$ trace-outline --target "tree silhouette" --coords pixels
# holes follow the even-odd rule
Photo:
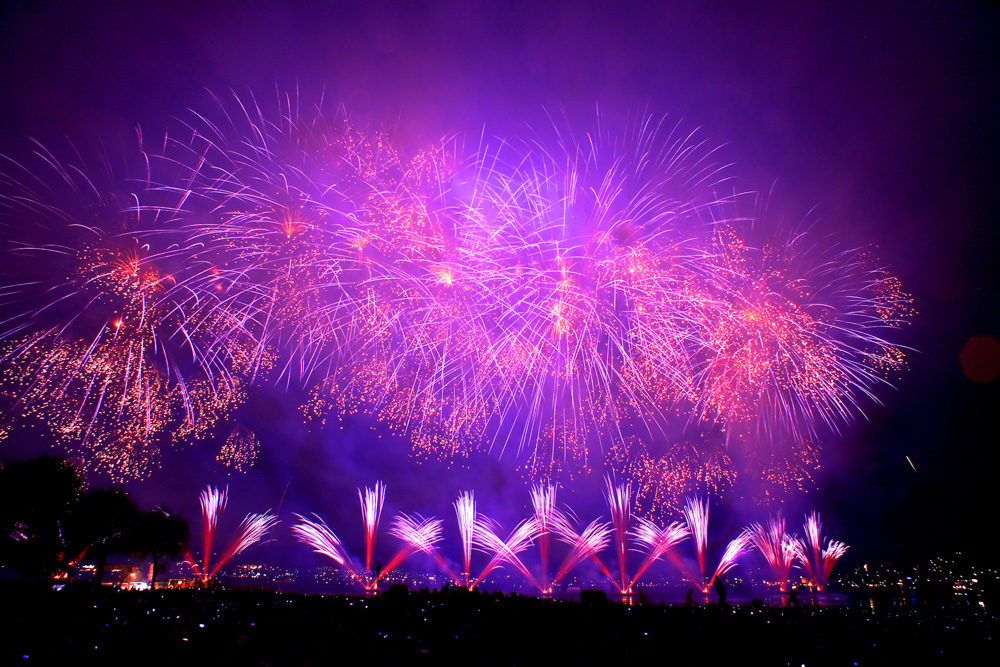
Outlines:
[[[22,578],[30,579],[50,577],[69,570],[65,558],[67,529],[73,507],[79,500],[83,483],[76,469],[64,459],[44,455],[39,457],[18,461],[5,461],[0,464],[0,563],[13,569]]]
[[[163,557],[178,557],[187,552],[190,538],[190,530],[187,520],[178,515],[173,515],[163,509],[157,508],[140,514],[131,538],[133,552],[141,556],[150,556],[152,563],[152,573],[150,587],[154,588],[161,561]]]
[[[123,491],[115,489],[97,489],[84,494],[73,509],[71,540],[78,554],[74,561],[78,562],[85,557],[94,557],[97,562],[97,570],[95,574],[95,581],[97,585],[103,584],[106,562],[110,554],[128,551],[130,537],[135,528],[139,514],[135,505]]]

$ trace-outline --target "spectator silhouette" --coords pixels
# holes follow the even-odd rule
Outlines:
[[[718,596],[718,602],[720,607],[727,605],[725,588],[721,578],[716,578],[714,585],[715,589]]]

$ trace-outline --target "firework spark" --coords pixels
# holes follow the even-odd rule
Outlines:
[[[157,153],[140,152],[143,172],[122,198],[115,176],[87,178],[85,165],[65,165],[40,149],[46,176],[10,164],[0,180],[0,205],[28,237],[9,247],[0,296],[13,314],[0,324],[3,400],[13,414],[41,420],[87,454],[92,465],[120,477],[144,476],[157,464],[168,433],[181,440],[204,438],[242,404],[252,383],[279,383],[308,392],[304,415],[319,422],[365,412],[411,441],[417,456],[450,458],[484,450],[523,457],[535,480],[599,469],[624,475],[637,468],[637,498],[661,514],[677,508],[681,495],[696,488],[723,494],[740,474],[760,482],[763,496],[808,483],[823,434],[839,432],[905,364],[892,333],[913,315],[908,295],[867,253],[818,242],[810,231],[764,237],[750,196],[718,197],[716,186],[728,177],[704,142],[650,117],[636,117],[617,135],[600,128],[583,134],[559,124],[525,142],[510,138],[468,146],[458,137],[405,152],[388,130],[357,127],[341,114],[308,117],[288,95],[271,108],[252,97],[221,100],[219,118],[198,114]],[[249,465],[255,448],[250,438],[234,436],[220,454],[223,464]],[[379,504],[371,497],[365,511],[373,540]],[[543,570],[547,570],[549,528],[539,525]],[[624,531],[616,522],[620,569],[624,577]],[[29,230],[49,231],[59,244]],[[52,257],[49,264],[23,258]]]
[[[828,539],[825,548],[822,541],[822,525],[819,513],[815,511],[806,516],[806,523],[802,526],[806,538],[793,540],[792,545],[796,558],[801,566],[806,570],[815,591],[822,591],[835,564],[844,554],[849,547],[841,542]]]
[[[462,492],[458,499],[453,503],[458,523],[462,546],[463,568],[462,574],[465,586],[470,588],[471,556],[476,532],[477,518],[476,505],[473,492]]]
[[[537,533],[541,564],[541,588],[544,592],[550,587],[546,581],[549,575],[548,567],[551,540],[558,511],[556,504],[556,487],[552,485],[534,484],[530,490],[530,494]]]
[[[366,488],[358,491],[364,525],[366,552],[365,568],[371,572],[372,556],[377,534],[379,520],[384,502],[385,485],[378,480],[373,488]]]
[[[228,498],[228,488],[222,491],[209,485],[200,495],[199,501],[201,506],[203,522],[203,544],[204,556],[200,565],[190,553],[185,555],[185,559],[197,576],[205,583],[212,579],[225,564],[235,556],[263,540],[279,522],[277,517],[269,512],[259,514],[249,513],[240,524],[240,531],[223,553],[216,558],[215,563],[211,565],[212,545],[221,513],[225,510]]]
[[[622,593],[631,590],[631,585],[626,574],[627,538],[631,516],[631,483],[615,486],[609,476],[606,480],[606,497],[611,513],[614,529],[615,543],[620,573],[620,578],[616,584]]]
[[[689,497],[686,502],[685,508],[683,513],[693,538],[700,575],[698,579],[688,576],[691,580],[704,594],[708,594],[715,579],[725,574],[736,565],[739,558],[745,554],[751,543],[751,533],[745,529],[736,538],[729,542],[717,566],[710,576],[706,576],[706,554],[708,539],[709,502],[707,498],[703,500],[697,497]]]
[[[785,521],[780,515],[776,518],[770,518],[765,526],[758,523],[752,524],[748,529],[753,546],[757,548],[765,559],[770,567],[781,592],[786,593],[790,569],[795,559],[796,552],[794,545],[796,538],[785,532]]]
[[[521,560],[519,554],[531,546],[538,531],[538,525],[534,518],[527,519],[518,524],[505,541],[498,534],[499,528],[493,521],[486,517],[482,517],[476,523],[474,533],[474,542],[481,549],[493,553],[492,558],[476,579],[472,582],[472,586],[478,585],[493,569],[505,563],[512,565],[517,569],[535,586],[542,589],[538,582]]]
[[[312,547],[314,551],[329,558],[342,567],[353,579],[366,588],[369,584],[367,578],[361,575],[351,561],[345,550],[341,541],[318,515],[312,520],[297,514],[299,522],[291,528],[297,540]]]
[[[586,526],[583,531],[578,533],[566,517],[560,513],[553,525],[553,529],[558,539],[570,547],[569,551],[546,592],[551,592],[551,587],[558,583],[566,574],[587,559],[594,560],[601,568],[605,575],[610,577],[609,571],[597,558],[597,554],[604,550],[610,544],[613,531],[611,524],[596,519]]]
[[[378,577],[384,576],[411,555],[418,552],[433,556],[442,570],[446,572],[456,585],[461,585],[460,579],[448,565],[438,550],[436,546],[442,539],[442,521],[434,518],[426,519],[419,516],[400,514],[394,518],[389,534],[401,540],[405,545],[401,548]]]

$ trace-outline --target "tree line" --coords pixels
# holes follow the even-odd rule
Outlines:
[[[96,565],[94,581],[98,586],[104,581],[107,559],[113,554],[125,554],[151,559],[153,567],[151,585],[155,584],[157,574],[167,560],[179,557],[187,551],[190,535],[189,523],[181,516],[159,507],[145,511],[140,510],[123,490],[111,488],[87,488],[78,470],[65,459],[45,455],[29,459],[0,461],[0,576],[30,581],[35,580],[69,578],[74,567],[87,561]]]

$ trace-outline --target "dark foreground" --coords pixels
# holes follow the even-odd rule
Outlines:
[[[266,592],[208,590],[125,592],[80,588],[56,592],[24,588],[2,588],[0,665],[30,664],[169,665],[324,665],[345,664],[400,665],[423,664],[509,665],[590,663],[603,660],[608,664],[667,664],[878,665],[894,664],[937,665],[971,664],[993,653],[996,620],[980,610],[892,608],[876,613],[869,608],[843,607],[820,608],[627,606],[609,602],[592,604],[448,589],[438,592],[392,591],[370,600],[332,596],[284,595]]]

